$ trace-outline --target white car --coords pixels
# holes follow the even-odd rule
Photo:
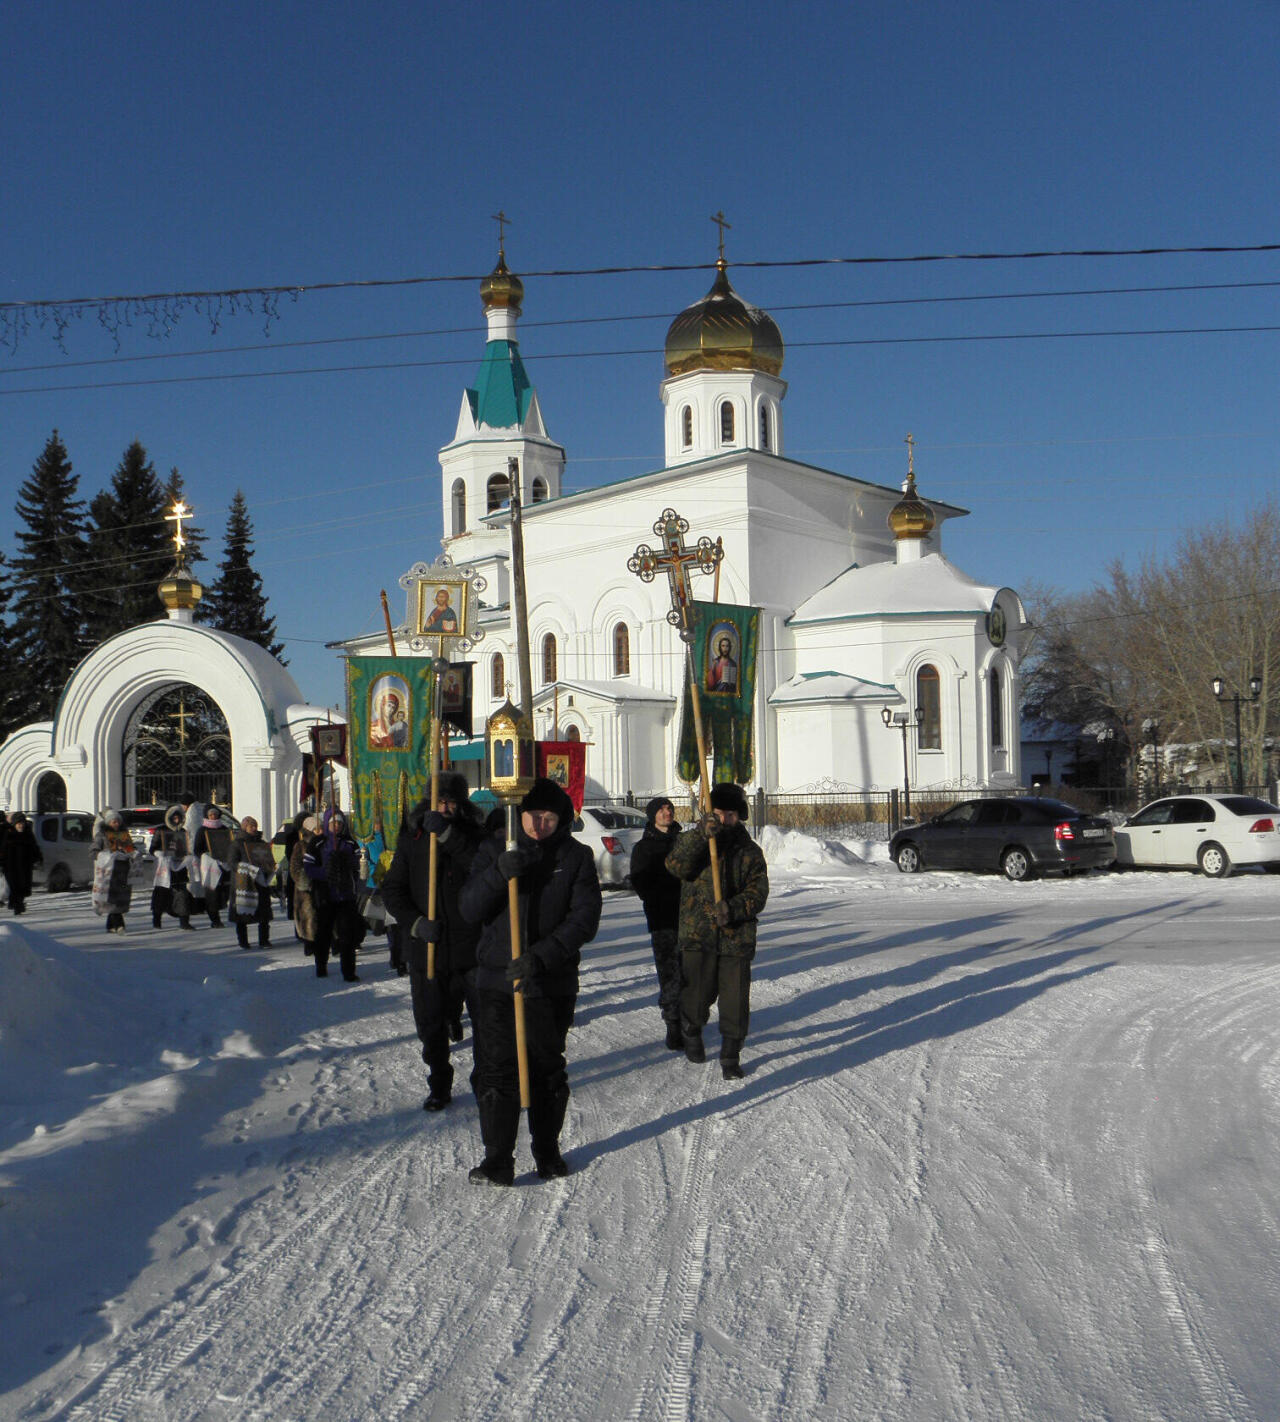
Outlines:
[[[631,850],[644,831],[647,822],[644,812],[625,807],[584,805],[574,822],[573,835],[593,850],[602,886],[621,886],[628,882]]]
[[[1230,794],[1188,794],[1168,797],[1150,803],[1114,831],[1116,867],[1155,868],[1196,868],[1209,877],[1226,877],[1236,865],[1262,864],[1269,872],[1280,872],[1280,808],[1254,796]]]

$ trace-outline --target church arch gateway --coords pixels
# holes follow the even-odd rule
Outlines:
[[[199,800],[230,804],[232,780],[232,743],[227,719],[215,700],[200,688],[188,683],[168,683],[149,691],[129,714],[121,741],[123,800],[129,806],[173,804],[187,790]]]

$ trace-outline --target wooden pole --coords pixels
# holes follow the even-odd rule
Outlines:
[[[528,1109],[531,1101],[523,994],[517,981],[513,989],[513,1003],[520,1100],[521,1108]],[[508,881],[508,903],[512,959],[521,957],[521,934],[518,879],[514,878]],[[507,805],[507,850],[517,849],[517,821],[518,809],[513,802]]]
[[[707,752],[699,691],[696,678],[692,644],[687,646],[687,657],[691,703],[693,711],[700,772],[700,801],[704,815],[713,813],[707,779]],[[722,888],[717,843],[715,837],[708,837],[714,901],[718,903],[722,898]]]
[[[390,651],[393,657],[398,655],[390,617],[387,594],[385,590],[382,590],[380,596],[381,603]]]
[[[438,749],[441,725],[437,696],[433,714],[430,737],[431,741],[431,762],[430,807],[434,813],[439,807],[439,762]],[[429,868],[427,917],[434,923],[437,917],[438,851],[438,835],[432,831],[429,840]],[[427,945],[427,978],[432,981],[435,976],[435,941]]]
[[[713,589],[713,602],[719,602],[720,578],[723,555],[723,539],[721,535],[716,541],[716,558]]]
[[[531,653],[529,641],[521,510],[520,473],[518,458],[512,457],[507,460],[510,498],[514,607],[521,692],[519,706],[524,715],[531,723],[533,718]]]

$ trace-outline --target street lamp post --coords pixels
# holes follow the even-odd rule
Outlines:
[[[1225,679],[1220,675],[1211,680],[1215,698],[1224,703],[1230,700],[1234,708],[1236,755],[1235,778],[1235,789],[1237,794],[1243,793],[1243,763],[1241,717],[1241,706],[1243,701],[1255,703],[1259,700],[1261,691],[1261,679],[1255,675],[1249,679],[1249,697],[1244,699],[1238,691],[1227,695],[1225,691]]]
[[[910,815],[910,793],[908,747],[907,737],[908,732],[923,723],[923,708],[915,707],[914,714],[904,711],[894,712],[887,706],[882,708],[881,717],[886,728],[900,728],[902,739],[904,783],[904,816]]]

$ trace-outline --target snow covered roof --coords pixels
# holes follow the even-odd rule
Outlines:
[[[770,704],[775,705],[803,703],[866,700],[883,701],[887,694],[896,694],[893,686],[832,670],[797,674],[777,687],[768,699]]]
[[[909,563],[883,562],[865,566],[853,565],[800,604],[788,620],[789,625],[874,616],[915,616],[944,613],[985,613],[991,609],[1000,588],[980,584],[959,570],[938,552]]]
[[[536,705],[550,702],[556,689],[578,692],[614,702],[644,702],[674,704],[675,698],[668,693],[622,680],[606,681],[572,680],[562,679],[553,686],[545,686],[536,693],[534,699]]]

